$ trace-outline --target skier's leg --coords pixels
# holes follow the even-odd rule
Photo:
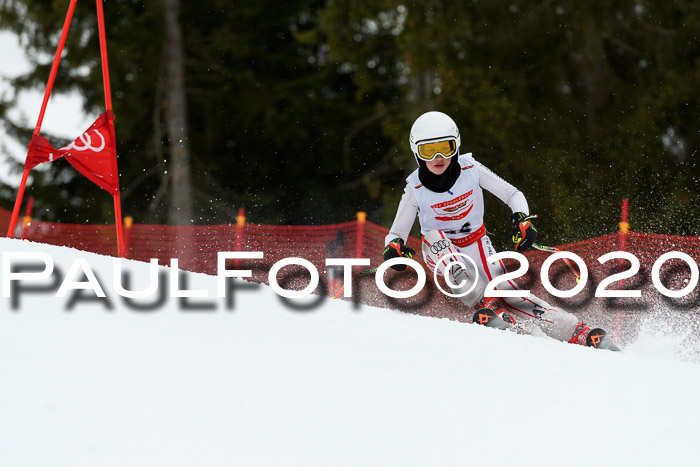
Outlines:
[[[544,333],[553,338],[563,341],[571,341],[580,322],[576,316],[558,307],[552,306],[545,301],[533,295],[527,297],[505,297],[500,299],[510,313],[514,314],[516,318],[529,317],[537,320],[538,325]],[[501,260],[493,264],[487,261],[488,257],[496,253],[489,238],[485,236],[473,246],[478,249],[479,267],[487,277],[489,281],[505,272],[505,268]],[[501,282],[496,288],[500,290],[519,290],[514,281]]]
[[[487,281],[483,275],[479,277],[479,273],[471,262],[459,256],[448,256],[457,253],[464,253],[463,249],[455,247],[447,237],[441,231],[435,230],[427,233],[422,239],[422,250],[425,262],[431,270],[437,269],[438,274],[444,275],[454,294],[460,295],[459,299],[470,309],[474,307],[483,296]],[[470,293],[463,294],[471,288]],[[472,289],[475,280],[478,282]],[[451,284],[456,284],[453,288]]]
[[[537,324],[548,336],[561,341],[570,342],[574,336],[580,324],[581,326],[580,330],[591,330],[573,314],[566,311],[558,307],[552,306],[545,301],[531,294],[529,297],[510,297],[502,298],[506,305],[507,309],[518,315],[525,315],[537,320]],[[500,285],[498,289],[503,290],[507,290],[509,285]]]
[[[602,329],[592,329],[574,315],[558,307],[552,306],[545,301],[531,294],[528,298],[523,297],[483,298],[478,302],[477,309],[487,308],[510,324],[517,324],[511,321],[513,317],[520,318],[527,317],[535,319],[537,324],[546,335],[562,341],[612,350],[619,350]],[[458,250],[476,260],[477,267],[481,276],[486,276],[486,283],[505,272],[505,267],[501,261],[494,264],[486,261],[495,251],[488,237],[485,236],[475,243]],[[511,281],[500,282],[496,289],[501,290],[518,290],[517,285]]]
[[[545,301],[533,295],[526,298],[505,297],[500,299],[504,304],[507,311],[519,317],[526,316],[535,318],[540,329],[547,335],[555,339],[570,343],[616,351],[620,350],[603,329],[598,328],[592,329],[584,322],[579,320],[575,315],[557,307],[551,306]],[[496,289],[507,290],[507,286],[499,285]],[[500,313],[499,316],[505,317],[507,313]],[[516,284],[508,284],[512,286],[517,289]]]

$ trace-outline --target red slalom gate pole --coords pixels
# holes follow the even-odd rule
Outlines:
[[[96,0],[97,15],[102,69],[106,112],[112,112],[112,106],[108,67],[108,63],[106,43],[106,36],[104,22],[103,0]],[[118,257],[124,257],[126,253],[122,222],[120,195],[119,191],[113,195],[115,214],[115,224],[117,232]],[[113,133],[115,135],[113,119],[109,119],[109,123]]]
[[[619,225],[619,251],[626,251],[626,239],[629,231],[628,214],[629,203],[627,198],[622,199],[621,216],[621,221]],[[622,316],[621,307],[618,307],[616,319],[616,339],[619,343],[621,334],[622,322]],[[620,284],[622,284],[621,280]]]
[[[104,91],[105,97],[106,111],[112,111],[110,84],[109,79],[105,29],[104,23],[103,0],[96,0],[100,46],[102,66]]]
[[[56,76],[60,59],[66,40],[72,18],[77,0],[71,0],[68,10],[55,56],[44,96],[40,113],[34,134],[39,134],[48,102]]]
[[[42,125],[45,112],[52,89],[55,79],[60,59],[66,40],[72,18],[77,0],[71,0],[64,23],[61,36],[59,42],[48,81],[36,126],[34,132],[35,135],[39,134]],[[29,172],[29,169],[25,168],[15,202],[11,219],[7,234],[7,237],[13,237],[26,184]]]

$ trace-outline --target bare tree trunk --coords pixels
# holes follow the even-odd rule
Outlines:
[[[417,108],[421,110],[421,113],[429,111],[436,110],[433,95],[434,81],[435,73],[426,70],[413,75],[409,78],[410,88],[407,98],[408,101],[417,102]],[[404,169],[407,174],[413,172],[416,168],[416,162],[413,156],[406,160]]]
[[[166,77],[165,95],[167,102],[167,106],[165,118],[169,140],[170,200],[168,219],[171,225],[188,225],[192,223],[192,191],[191,180],[190,151],[188,139],[187,113],[184,78],[184,59],[181,28],[179,20],[180,6],[180,0],[164,0],[166,64],[165,63]]]
[[[605,57],[605,50],[602,38],[596,27],[594,18],[589,12],[581,15],[582,27],[582,46],[583,60],[581,64],[581,75],[585,92],[585,101],[584,106],[586,127],[590,141],[595,143],[599,142],[601,133],[599,117],[599,111],[605,100],[609,98],[611,90],[605,84],[611,81],[608,75],[608,67]]]

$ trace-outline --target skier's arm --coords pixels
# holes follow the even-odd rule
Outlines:
[[[407,184],[402,197],[395,218],[389,233],[385,239],[385,245],[388,245],[394,238],[400,238],[405,242],[406,242],[418,212],[418,204],[412,189]]]
[[[520,212],[525,213],[529,213],[529,209],[527,201],[522,192],[498,176],[476,160],[480,182],[480,186],[493,194],[510,207],[513,213]]]

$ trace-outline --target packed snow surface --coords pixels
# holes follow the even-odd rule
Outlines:
[[[618,354],[460,323],[327,299],[303,312],[288,306],[268,287],[237,281],[231,310],[218,298],[216,277],[187,273],[187,288],[208,291],[209,298],[190,298],[188,306],[208,304],[189,310],[175,297],[141,311],[125,305],[112,286],[113,259],[74,250],[0,238],[0,252],[45,252],[55,261],[57,272],[37,285],[54,284],[53,292],[21,290],[18,305],[9,298],[0,298],[0,466],[87,466],[422,466],[697,465],[698,420],[700,416],[700,365],[682,361],[677,352],[655,351],[653,334]],[[108,298],[111,310],[89,290],[54,297],[75,259],[85,259]],[[125,261],[135,291],[146,288],[149,277],[147,264]],[[88,280],[79,273],[75,280]]]

